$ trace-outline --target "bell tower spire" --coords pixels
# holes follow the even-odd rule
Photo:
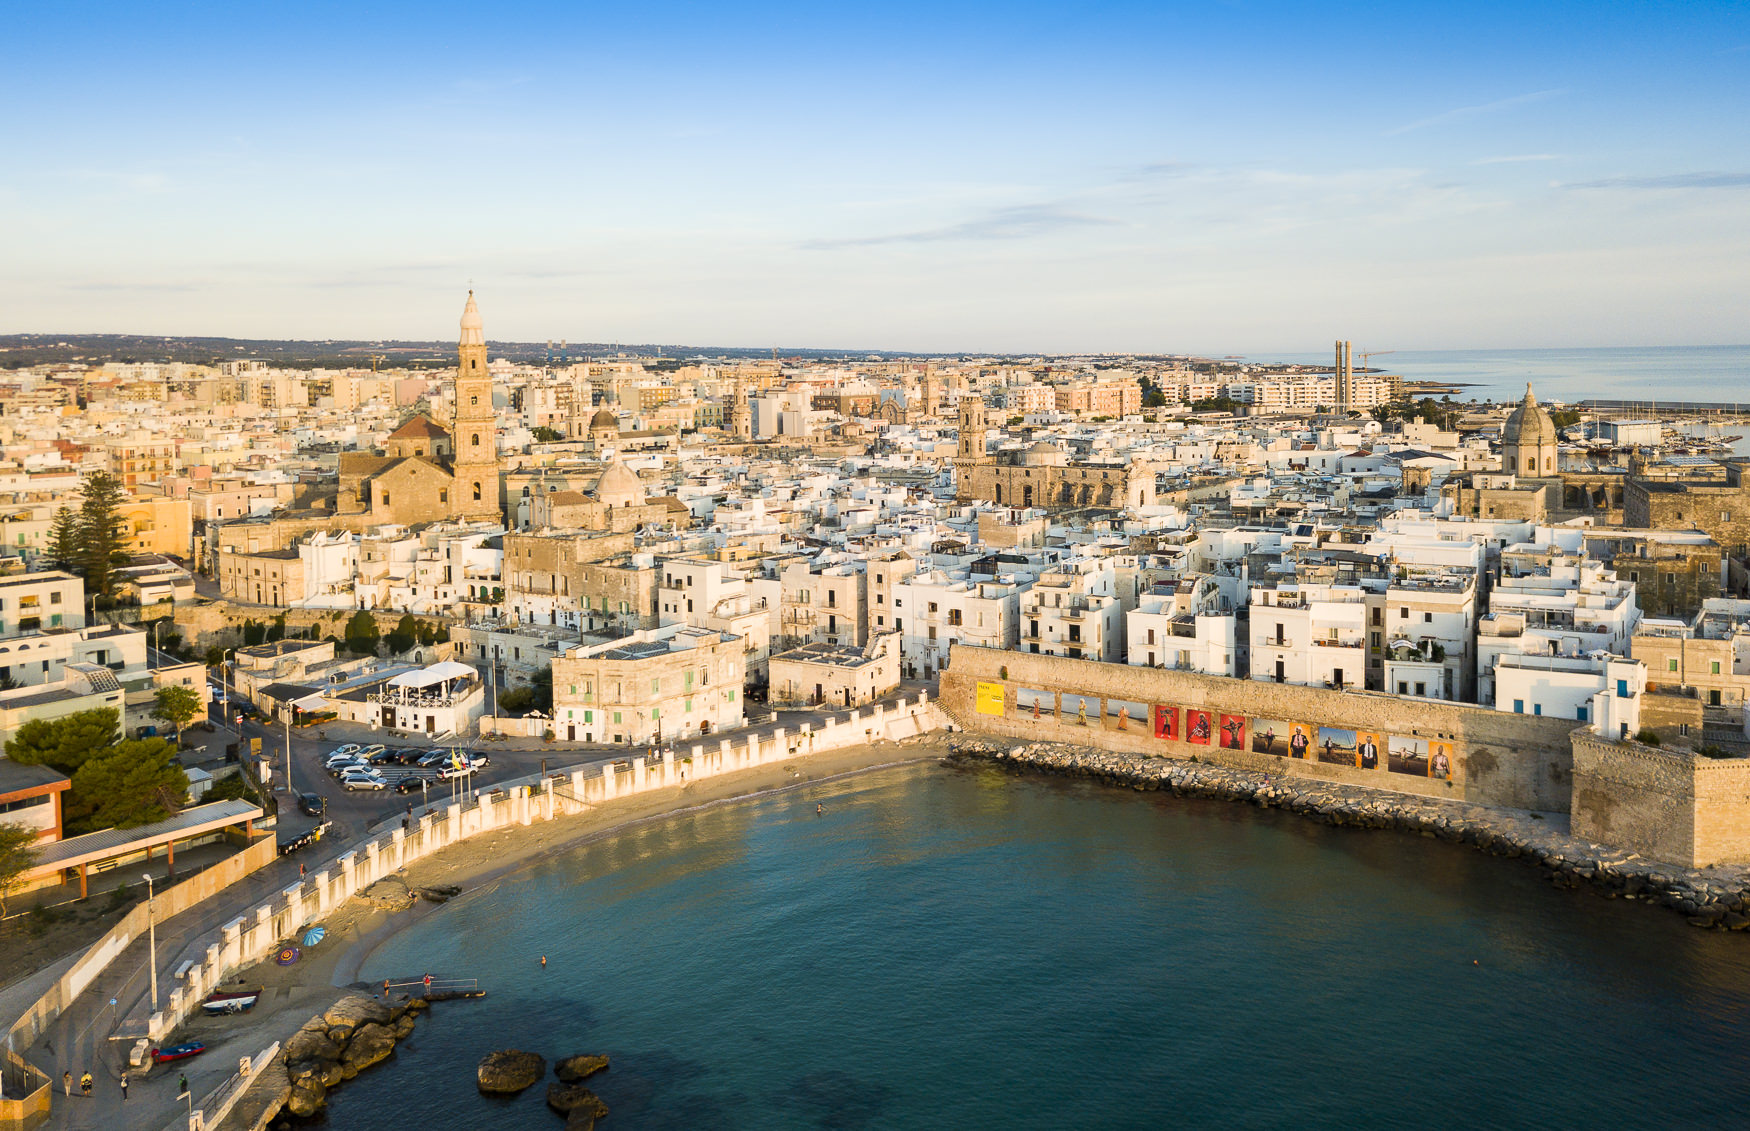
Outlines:
[[[453,443],[454,457],[450,514],[456,519],[501,521],[499,465],[496,447],[496,416],[492,403],[492,381],[489,371],[483,321],[471,289],[460,322],[457,376],[454,383]]]

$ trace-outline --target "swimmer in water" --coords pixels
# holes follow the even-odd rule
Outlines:
[[[817,815],[822,815],[824,812],[823,806],[821,804],[817,804]]]

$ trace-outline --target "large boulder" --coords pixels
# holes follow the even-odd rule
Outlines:
[[[390,876],[376,882],[357,894],[357,898],[380,909],[393,912],[405,910],[412,907],[415,900],[414,894],[409,890],[405,882],[398,877]]]
[[[480,1092],[492,1094],[515,1094],[537,1082],[545,1075],[546,1063],[542,1057],[531,1052],[513,1049],[492,1051],[480,1060],[477,1070],[477,1082]]]
[[[344,1043],[349,1040],[356,1029],[365,1023],[387,1024],[391,1019],[390,1009],[383,1001],[361,994],[348,994],[323,1013],[329,1037],[335,1041]]]
[[[322,1029],[302,1028],[286,1042],[285,1051],[287,1061],[293,1063],[307,1061],[334,1061],[340,1058],[343,1047]]]
[[[596,1117],[586,1108],[573,1109],[567,1118],[563,1131],[594,1131],[596,1123]]]
[[[293,1080],[285,1109],[295,1116],[308,1117],[317,1114],[325,1105],[325,1089],[319,1081],[310,1077]]]
[[[396,1043],[396,1034],[391,1028],[375,1023],[365,1023],[355,1031],[343,1055],[343,1062],[357,1070],[367,1068],[387,1058],[394,1050]]]
[[[559,1060],[554,1064],[555,1073],[559,1080],[569,1083],[580,1081],[607,1069],[609,1065],[609,1057],[605,1055],[580,1054]]]
[[[394,1022],[393,1030],[396,1038],[402,1039],[412,1034],[415,1027],[415,1018],[413,1014],[409,1013],[404,1015]]]
[[[607,1105],[591,1090],[579,1084],[554,1083],[549,1085],[546,1095],[546,1104],[557,1113],[569,1115],[580,1110],[587,1110],[594,1119],[604,1118],[608,1113]]]

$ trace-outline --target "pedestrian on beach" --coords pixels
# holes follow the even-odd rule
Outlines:
[[[80,1082],[81,1091],[83,1096],[89,1098],[92,1092],[93,1080],[92,1074],[88,1071],[81,1075]]]
[[[73,1081],[73,1075],[69,1070],[63,1073],[63,1083],[65,1096],[70,1098]]]
[[[124,1103],[127,1099],[129,1083],[127,1073],[123,1071],[119,1080],[119,1085]]]

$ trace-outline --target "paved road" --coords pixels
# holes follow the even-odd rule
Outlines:
[[[203,1056],[141,1075],[131,1071],[131,1096],[124,1110],[117,1082],[132,1042],[108,1040],[122,1018],[143,1018],[149,1011],[148,942],[140,939],[123,952],[26,1055],[56,1081],[56,1096],[48,1127],[77,1129],[159,1127],[183,1105],[174,1101],[179,1070],[186,1071],[196,1100],[218,1085],[236,1069],[236,1057],[259,1049],[216,1047]],[[370,826],[403,813],[410,798],[387,792],[348,793],[334,785],[321,764],[341,738],[321,739],[315,728],[291,729],[292,784],[296,790],[315,790],[329,799],[330,833],[307,849],[280,858],[198,906],[157,926],[157,957],[160,999],[165,1001],[177,967],[199,955],[224,924],[298,880],[300,863],[316,872],[364,839]],[[510,740],[474,745],[488,753],[492,764],[470,783],[476,789],[541,771],[543,767],[597,766],[643,753],[644,748]],[[793,735],[805,721],[817,724],[840,711],[783,712],[774,720],[708,739],[729,738],[740,744],[750,734],[768,735],[780,726]],[[283,774],[285,729],[246,720],[241,725],[242,739],[262,738],[264,754],[273,753]],[[71,1070],[75,1078],[88,1069],[97,1080],[93,1099],[60,1097],[60,1073]],[[310,820],[292,816],[297,810],[279,793],[289,829],[309,826]],[[884,703],[912,697],[928,684],[907,684]],[[380,734],[374,741],[415,745],[415,736],[399,739]],[[429,798],[435,804],[449,799],[447,782]],[[219,703],[212,708],[216,726],[224,724]],[[226,737],[222,729],[212,737],[221,751]],[[384,774],[409,772],[394,766]]]

